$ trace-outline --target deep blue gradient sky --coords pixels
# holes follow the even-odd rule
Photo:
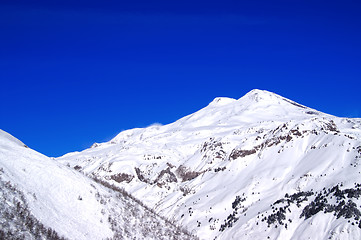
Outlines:
[[[33,1],[1,0],[0,8],[0,128],[18,138],[30,147],[49,156],[59,156],[68,152],[85,149],[95,142],[106,142],[123,130],[136,127],[144,127],[156,122],[166,124],[198,110],[218,96],[238,98],[255,88],[271,91],[318,110],[338,116],[361,117],[361,1],[271,1],[267,0],[231,1],[73,1]]]

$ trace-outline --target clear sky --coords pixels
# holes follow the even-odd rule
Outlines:
[[[361,117],[361,1],[274,0],[223,1],[170,1],[112,1],[0,0],[0,128],[18,138],[30,147],[49,156],[59,156],[68,152],[83,150],[95,142],[106,142],[123,130],[136,127],[145,127],[153,123],[167,124],[204,107],[216,97],[230,97],[238,99],[254,88],[271,91],[310,107],[336,116]]]

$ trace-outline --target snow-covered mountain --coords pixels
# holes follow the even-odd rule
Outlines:
[[[87,239],[195,239],[183,229],[174,225],[165,218],[159,216],[141,202],[130,195],[125,191],[106,183],[102,184],[91,179],[78,172],[26,147],[23,143],[0,129],[0,239],[72,239],[76,240]]]
[[[91,148],[81,152],[69,153],[55,160],[77,170],[92,178],[97,178],[125,189],[158,213],[184,226],[202,239],[361,239],[361,165],[361,119],[340,118],[317,111],[270,92],[258,90],[253,90],[238,100],[227,98],[217,98],[204,108],[173,123],[164,126],[156,125],[145,128],[133,129],[122,132],[111,141],[95,145]],[[74,194],[85,196],[90,190]],[[78,178],[84,179],[71,173]]]

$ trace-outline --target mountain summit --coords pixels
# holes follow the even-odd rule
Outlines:
[[[158,138],[163,134],[175,136],[180,136],[179,140],[183,142],[185,140],[177,133],[181,132],[186,139],[192,139],[199,138],[201,142],[208,138],[214,137],[213,135],[226,131],[232,131],[239,128],[235,126],[257,125],[261,122],[267,121],[287,121],[291,119],[308,119],[313,115],[326,115],[270,92],[259,90],[253,90],[238,100],[230,98],[220,97],[215,98],[209,105],[194,113],[184,117],[173,123],[163,126],[153,126],[141,129],[133,129],[122,132],[109,142],[112,143],[120,143],[126,141],[133,141],[136,139],[142,140],[149,139],[155,134]],[[187,135],[193,135],[191,138]],[[135,136],[132,138],[129,136]]]
[[[190,115],[175,122],[173,125],[185,125],[190,124],[190,127],[201,126],[213,126],[225,124],[233,125],[236,123],[240,124],[248,119],[251,122],[255,122],[265,120],[275,120],[281,118],[287,119],[309,117],[304,114],[318,114],[316,111],[273,93],[267,91],[257,90],[252,90],[244,96],[237,100],[229,98],[215,98],[209,105],[195,113]]]

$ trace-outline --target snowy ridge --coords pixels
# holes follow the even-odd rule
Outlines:
[[[24,144],[19,140],[7,133],[0,129],[0,144],[4,147],[8,145],[15,145],[25,147],[27,146]]]
[[[155,239],[193,239],[183,230],[173,225],[165,219],[158,216],[124,191],[112,187],[108,188],[98,183],[78,172],[52,160],[24,146],[21,142],[5,132],[0,131],[0,234],[0,239],[120,239],[124,238]]]
[[[237,100],[226,98],[217,98],[204,108],[171,124],[124,131],[107,143],[97,144],[93,148],[63,156],[57,160],[72,167],[89,176],[99,178],[126,189],[163,216],[170,216],[175,221],[190,229],[202,239],[357,239],[361,237],[359,187],[361,172],[359,161],[361,157],[361,140],[360,119],[338,118],[307,107],[268,91],[254,90]]]

